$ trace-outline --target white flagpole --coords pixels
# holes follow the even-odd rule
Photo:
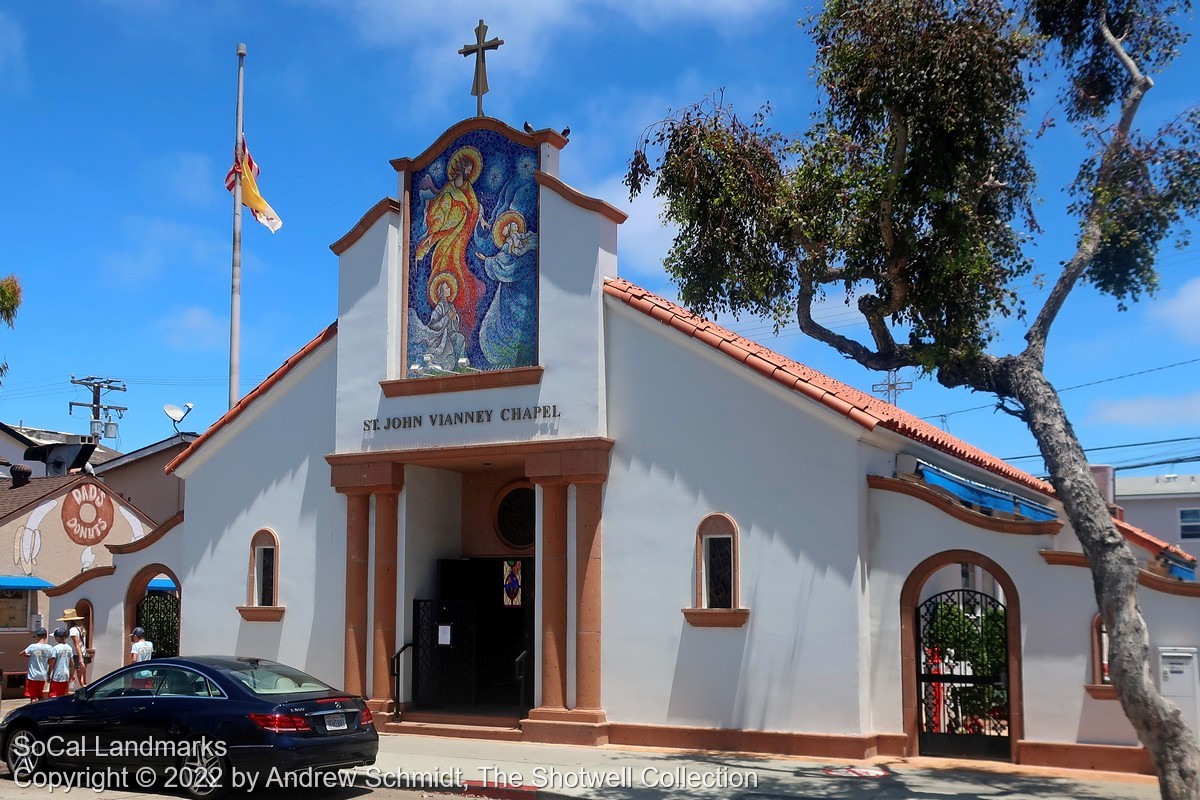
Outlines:
[[[240,335],[241,273],[242,178],[240,169],[235,173],[231,302],[229,381],[229,407],[233,408],[239,399]],[[237,46],[238,69],[236,111],[235,164],[241,165],[244,159],[243,122],[244,58],[247,52],[245,44],[240,42]]]

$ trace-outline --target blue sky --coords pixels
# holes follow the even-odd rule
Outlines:
[[[523,3],[373,0],[272,0],[187,3],[170,0],[66,0],[56,4],[0,2],[0,151],[7,189],[0,201],[0,274],[18,273],[26,293],[14,330],[0,329],[0,352],[11,368],[0,389],[0,421],[86,434],[88,415],[67,405],[91,400],[70,378],[92,375],[124,381],[128,391],[106,394],[105,403],[129,407],[110,446],[128,452],[172,434],[163,404],[195,404],[183,428],[201,431],[226,411],[232,203],[222,184],[233,148],[237,42],[247,43],[245,133],[261,169],[260,188],[285,223],[275,236],[246,216],[243,243],[241,390],[247,392],[335,318],[337,258],[328,250],[376,201],[397,191],[390,159],[420,154],[444,129],[475,112],[471,61],[457,54],[482,16],[505,46],[488,54],[490,87],[484,111],[514,126],[572,128],[559,173],[568,184],[630,212],[619,233],[621,276],[674,298],[660,262],[670,240],[651,197],[630,203],[620,180],[639,133],[668,112],[719,90],[746,116],[769,100],[775,127],[789,134],[803,131],[814,105],[810,44],[797,22],[809,5],[775,0],[528,0]],[[1200,436],[1200,246],[1164,251],[1160,294],[1125,313],[1086,289],[1072,297],[1050,339],[1049,376],[1062,394],[1085,448],[1101,448]],[[901,396],[900,406],[1003,458],[1037,452],[1022,424],[991,409],[991,399],[902,374],[915,387]],[[1071,253],[1074,227],[1058,213],[1071,172],[1070,135],[1060,127],[1036,153],[1043,180],[1039,216],[1048,233],[1035,252],[1048,274]],[[867,391],[882,379],[789,329],[774,339],[769,323],[743,318],[722,323],[804,363]],[[1149,95],[1142,114],[1160,119],[1200,100],[1198,43]],[[1093,460],[1122,466],[1200,454],[1197,440],[1095,451]],[[836,299],[818,314],[846,334],[866,332]],[[1020,346],[1021,327],[1010,321],[998,346]],[[1200,466],[1178,462],[1139,472],[1200,472]],[[1034,308],[1044,291],[1028,280],[1023,286]],[[1039,473],[1040,459],[1013,462]],[[1050,103],[1039,99],[1034,128]]]

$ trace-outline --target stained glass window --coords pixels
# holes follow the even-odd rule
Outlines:
[[[522,560],[505,560],[503,564],[503,605],[507,607],[521,607],[523,590],[522,571]]]

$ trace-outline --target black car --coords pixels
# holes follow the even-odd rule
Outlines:
[[[14,778],[27,779],[52,766],[74,766],[103,771],[109,788],[144,789],[152,775],[169,788],[180,788],[195,798],[213,798],[231,787],[280,786],[309,770],[333,770],[375,763],[379,739],[363,699],[338,690],[299,670],[265,659],[225,656],[158,659],[125,666],[64,697],[37,702],[13,710],[0,721],[0,749]]]

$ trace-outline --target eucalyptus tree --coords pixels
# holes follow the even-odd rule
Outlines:
[[[1070,293],[1087,288],[1112,296],[1120,307],[1155,291],[1158,250],[1180,234],[1200,202],[1199,116],[1193,109],[1152,130],[1142,130],[1137,117],[1144,97],[1187,40],[1179,21],[1190,5],[1162,0],[1030,0],[1017,4],[991,0],[830,0],[806,23],[816,46],[814,76],[822,95],[809,130],[793,140],[769,129],[764,111],[744,121],[718,98],[710,98],[646,129],[625,176],[632,194],[652,190],[679,231],[664,263],[686,304],[703,313],[751,314],[798,323],[803,332],[873,370],[916,367],[945,385],[995,394],[999,407],[1023,419],[1038,443],[1052,482],[1090,563],[1098,605],[1109,635],[1111,678],[1126,714],[1153,758],[1164,798],[1200,797],[1200,754],[1178,708],[1161,697],[1152,678],[1147,628],[1136,598],[1138,566],[1094,482],[1084,453],[1044,368],[1048,335]],[[1037,263],[1030,246],[1041,234],[1033,211],[1037,179],[1030,155],[1040,133],[1026,121],[1032,97],[1058,91],[1057,111],[1077,132],[1078,172],[1061,200],[1078,227],[1070,252],[1058,253],[1053,264]],[[813,317],[814,302],[826,294],[845,292],[868,323],[860,339],[832,330]],[[1013,315],[1028,325],[1020,352],[995,354],[997,320]],[[1039,309],[1025,308],[1016,281],[1037,270],[1053,284]]]

